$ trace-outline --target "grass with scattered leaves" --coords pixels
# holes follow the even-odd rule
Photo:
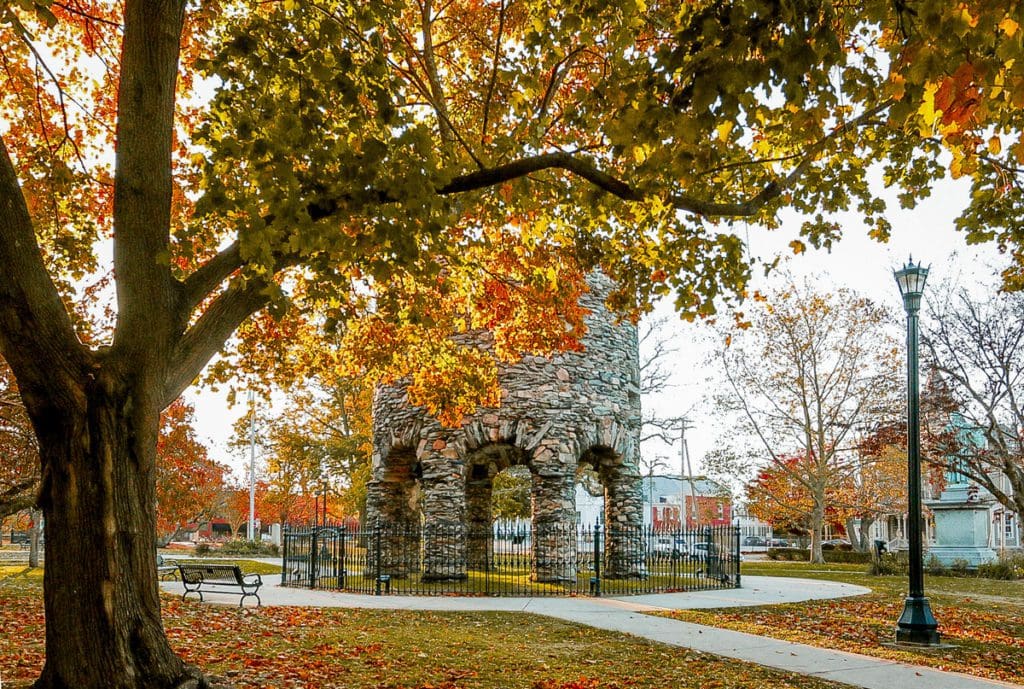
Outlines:
[[[698,689],[838,689],[839,685],[813,678],[790,674],[532,615],[505,613],[449,613],[272,607],[255,609],[205,604],[164,596],[164,625],[173,647],[186,659],[244,689],[298,688],[397,689],[656,689],[671,687]],[[38,674],[43,664],[43,619],[39,570],[0,567],[0,671],[5,689],[25,689]]]
[[[752,562],[743,564],[743,575],[790,576],[852,583],[872,589],[872,594],[841,599],[755,607],[663,613],[669,617],[829,648],[838,649],[1017,683],[1024,683],[1024,582],[945,577],[926,577],[925,590],[938,623],[942,641],[956,647],[950,648],[903,650],[882,645],[893,641],[896,622],[900,615],[907,590],[906,577],[866,575],[862,566],[777,562]]]

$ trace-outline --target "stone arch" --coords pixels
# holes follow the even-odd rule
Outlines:
[[[532,471],[530,454],[513,444],[498,442],[477,447],[466,455],[466,504],[468,535],[467,552],[470,569],[488,570],[493,560],[493,531],[492,504],[494,479],[500,473],[514,466],[525,466]]]
[[[375,513],[385,522],[398,525],[419,525],[421,518],[421,490],[422,468],[413,448],[403,447],[392,451],[386,456],[376,477],[376,481],[382,491],[388,495],[388,499],[383,501],[377,506]]]
[[[579,456],[581,461],[593,462],[600,461],[609,464],[632,460],[638,449],[637,444],[638,440],[636,429],[625,425],[615,418],[608,416],[600,419],[579,432],[576,439],[577,445],[580,449]]]

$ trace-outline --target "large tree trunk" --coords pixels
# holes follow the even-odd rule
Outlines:
[[[865,516],[861,518],[860,525],[860,535],[859,533],[860,546],[859,550],[866,552],[872,552],[873,546],[874,545],[871,538],[870,539],[871,528],[876,520],[872,517]]]
[[[60,413],[34,418],[40,441],[44,480],[43,505],[46,521],[44,595],[46,618],[46,661],[36,689],[139,689],[208,686],[199,671],[184,664],[170,648],[162,627],[155,562],[155,437],[158,427],[158,408],[144,395],[135,395],[126,387],[118,389],[96,383],[86,394],[83,410],[61,409]]]
[[[848,537],[854,550],[858,551],[862,551],[866,549],[862,546],[863,541],[862,534],[858,529],[854,528],[854,518],[850,517],[844,521],[844,526]]]

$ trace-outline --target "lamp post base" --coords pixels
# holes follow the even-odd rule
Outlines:
[[[938,625],[933,615],[927,598],[922,596],[908,596],[905,600],[905,607],[898,621],[896,632],[896,644],[911,644],[925,646],[931,646],[940,645],[940,635],[937,629]]]

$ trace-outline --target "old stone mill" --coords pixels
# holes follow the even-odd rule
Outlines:
[[[544,357],[531,356],[498,369],[502,396],[499,407],[479,409],[456,428],[448,428],[408,401],[403,386],[381,387],[375,396],[372,477],[368,484],[366,523],[293,527],[285,533],[283,580],[287,584],[376,592],[508,594],[595,593],[617,581],[622,593],[738,586],[738,538],[733,528],[701,529],[693,533],[656,534],[645,528],[639,466],[641,410],[637,330],[630,324],[617,321],[604,304],[612,283],[601,275],[591,275],[581,304],[589,311],[583,351]],[[529,469],[532,516],[528,523],[507,530],[493,522],[491,505],[495,476],[517,465]],[[604,515],[598,524],[578,524],[575,500],[577,482],[584,470],[603,488]],[[489,347],[489,333],[478,332],[467,342],[483,348]],[[657,548],[666,538],[677,548]]]

